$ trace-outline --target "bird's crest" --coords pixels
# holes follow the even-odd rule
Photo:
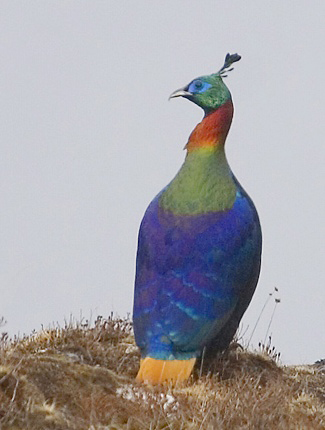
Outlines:
[[[224,77],[222,78],[229,76],[225,73],[227,73],[233,70],[233,67],[231,67],[232,64],[240,60],[241,58],[241,56],[239,54],[235,53],[236,54],[231,54],[227,53],[224,64],[220,70],[216,73],[220,75],[218,76]]]

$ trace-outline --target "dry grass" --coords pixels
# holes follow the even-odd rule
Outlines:
[[[199,377],[199,367],[187,385],[180,387],[147,387],[136,384],[134,380],[138,367],[139,355],[133,339],[131,322],[125,320],[103,319],[99,318],[93,327],[88,324],[69,324],[64,328],[45,330],[20,340],[9,341],[3,336],[0,349],[0,429],[66,430],[75,429],[103,430],[108,429],[295,429],[325,429],[325,365],[282,367],[267,354],[254,353],[232,348],[212,363],[205,363],[203,376]]]

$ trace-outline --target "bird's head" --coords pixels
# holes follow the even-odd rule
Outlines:
[[[179,97],[185,97],[199,106],[204,110],[206,115],[216,110],[230,99],[231,99],[231,94],[227,87],[224,83],[222,78],[228,75],[226,73],[232,70],[231,65],[235,62],[240,60],[242,58],[237,54],[230,55],[229,52],[226,56],[224,65],[218,72],[210,75],[198,77],[190,82],[187,86],[177,90],[170,95],[170,98]]]

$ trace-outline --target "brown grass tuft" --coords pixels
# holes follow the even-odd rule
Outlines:
[[[211,362],[199,365],[188,383],[178,387],[148,387],[138,384],[134,380],[139,365],[139,353],[134,344],[131,324],[128,320],[99,318],[93,327],[89,324],[68,324],[63,328],[48,329],[24,338],[10,341],[4,336],[0,344],[0,429],[106,430],[111,429],[261,429],[325,429],[325,374],[324,365],[283,367],[267,354],[249,352],[234,347]]]

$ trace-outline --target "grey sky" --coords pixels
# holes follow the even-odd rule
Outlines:
[[[228,159],[235,174],[253,199],[260,215],[264,236],[262,273],[256,294],[243,322],[247,340],[270,291],[277,285],[280,299],[271,328],[273,343],[286,363],[312,362],[325,356],[324,238],[325,234],[324,181],[324,77],[325,3],[321,1],[206,1],[202,2],[166,0],[162,2],[142,1],[9,1],[1,2],[0,29],[0,116],[0,201],[0,265],[1,299],[0,312],[7,320],[10,333],[26,333],[57,321],[62,325],[70,317],[108,316],[112,310],[122,315],[132,311],[134,269],[138,226],[149,202],[175,175],[185,156],[183,148],[191,131],[203,116],[199,108],[185,100],[167,101],[169,94],[199,75],[211,73],[219,69],[227,52],[239,52],[243,57],[226,80],[235,104],[235,116],[227,143]],[[274,302],[272,298],[253,338],[253,345],[264,339]]]

